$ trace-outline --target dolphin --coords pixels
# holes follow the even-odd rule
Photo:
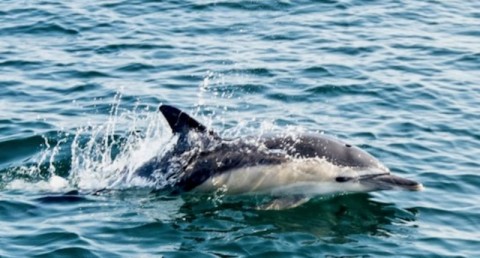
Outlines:
[[[220,190],[226,194],[265,194],[274,196],[273,200],[258,208],[261,209],[285,209],[299,206],[315,196],[336,193],[366,192],[382,190],[401,190],[418,191],[423,189],[422,184],[412,180],[393,175],[388,168],[371,155],[359,148],[334,138],[315,133],[289,134],[270,134],[232,139],[225,139],[182,111],[170,105],[162,105],[158,108],[170,126],[176,141],[172,148],[139,167],[134,174],[152,182],[162,182],[160,188],[176,194],[186,192],[212,192]]]

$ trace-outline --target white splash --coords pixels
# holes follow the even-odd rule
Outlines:
[[[75,129],[73,133],[59,132],[54,141],[45,136],[44,150],[37,156],[32,158],[33,165],[26,165],[15,169],[16,178],[6,184],[5,188],[15,190],[45,191],[52,192],[63,192],[74,189],[85,190],[116,189],[124,189],[134,187],[149,187],[152,183],[135,176],[133,172],[151,158],[172,147],[172,135],[169,127],[161,114],[149,107],[140,109],[139,104],[132,110],[121,109],[121,94],[116,94],[108,119],[104,122],[88,122],[85,126]],[[59,168],[59,160],[66,157],[70,157],[70,169],[67,176],[61,176],[68,173]]]
[[[134,110],[119,113],[120,97],[118,97],[108,119],[104,124],[92,125],[77,130],[75,137],[71,146],[71,169],[68,181],[77,188],[95,190],[107,188],[112,189],[121,189],[135,187],[148,187],[151,183],[137,177],[133,173],[136,169],[155,156],[160,155],[171,146],[171,133],[161,114],[147,110],[141,111]],[[118,126],[123,129],[117,131]]]
[[[47,170],[49,175],[47,180],[34,181],[23,179],[14,179],[7,184],[5,188],[11,190],[34,191],[40,191],[59,192],[71,189],[70,183],[66,179],[56,175],[55,159],[62,148],[61,145],[65,143],[66,139],[59,140],[53,147],[47,138],[43,135],[45,149],[39,156],[37,161],[34,165],[28,166],[23,166],[17,169],[16,174],[26,176],[29,178],[34,178],[40,176],[42,169],[42,164],[48,164]]]

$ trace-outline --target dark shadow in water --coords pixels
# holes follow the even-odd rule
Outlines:
[[[208,225],[211,219],[211,226],[203,227],[209,231],[223,231],[232,229],[225,225],[231,224],[237,227],[253,229],[251,234],[256,236],[287,233],[305,233],[310,234],[323,241],[342,243],[352,241],[348,236],[357,235],[374,235],[388,237],[392,228],[416,220],[417,209],[402,209],[391,203],[384,203],[373,200],[370,194],[350,194],[330,197],[323,197],[315,199],[296,208],[277,211],[256,210],[255,207],[264,200],[252,198],[225,197],[216,203],[209,197],[185,197],[185,202],[178,212],[184,215],[178,220],[179,224],[191,223],[183,230],[202,230],[202,225]],[[201,222],[197,227],[191,226]],[[220,225],[217,229],[214,225]]]
[[[40,197],[33,199],[37,202],[44,204],[52,204],[71,203],[86,202],[90,201],[86,195],[81,195],[78,190],[74,190],[66,193],[56,193],[50,194]]]
[[[105,216],[105,212],[124,221],[111,224],[96,223],[93,232],[108,230],[121,238],[128,239],[129,244],[160,243],[171,247],[175,255],[182,253],[189,257],[207,253],[222,257],[261,254],[265,252],[290,252],[287,256],[301,250],[308,250],[314,252],[346,247],[355,249],[359,240],[370,237],[377,238],[387,238],[391,235],[405,234],[416,219],[418,211],[413,208],[408,210],[400,208],[392,203],[385,203],[373,200],[371,194],[352,194],[317,198],[296,208],[286,210],[272,211],[257,210],[256,207],[266,201],[267,197],[244,197],[189,194],[181,196],[172,196],[165,193],[151,193],[147,188],[115,191],[102,191],[91,193],[84,193],[77,191],[36,195],[25,205],[9,201],[0,203],[0,210],[9,211],[7,215],[12,221],[21,218],[53,218],[73,215],[80,213],[91,212],[91,216]],[[368,241],[360,243],[365,245]]]

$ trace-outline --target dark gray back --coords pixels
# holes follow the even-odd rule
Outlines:
[[[302,134],[298,135],[289,135],[284,137],[272,136],[261,139],[261,142],[269,149],[273,150],[277,149],[286,151],[288,155],[297,158],[312,158],[316,157],[323,158],[332,163],[339,166],[365,168],[382,166],[378,160],[366,152],[357,147],[350,145],[339,140],[335,139],[319,134]]]

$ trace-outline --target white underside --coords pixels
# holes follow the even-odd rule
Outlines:
[[[263,194],[286,195],[300,194],[305,195],[318,195],[342,192],[365,192],[371,190],[357,182],[335,182],[336,176],[356,176],[370,172],[368,171],[361,171],[350,168],[337,166],[330,163],[323,159],[315,158],[310,159],[298,159],[277,165],[248,167],[225,172],[209,179],[194,189],[194,191],[205,192],[215,191],[220,189],[227,194]]]

